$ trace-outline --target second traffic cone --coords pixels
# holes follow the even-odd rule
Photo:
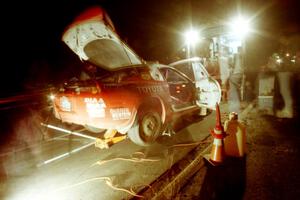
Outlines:
[[[221,123],[220,111],[219,106],[220,105],[216,104],[216,125],[214,129],[210,131],[212,132],[211,133],[214,138],[214,139],[210,156],[210,162],[215,165],[220,164],[224,161],[225,158],[224,143],[223,139],[225,138],[226,134],[224,131],[224,129]]]

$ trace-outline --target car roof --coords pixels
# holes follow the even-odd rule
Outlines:
[[[194,58],[181,59],[183,60],[176,61],[169,64],[171,66],[173,66],[185,63],[192,62],[196,62],[196,61],[200,62],[201,60],[201,58],[199,57],[192,57]]]

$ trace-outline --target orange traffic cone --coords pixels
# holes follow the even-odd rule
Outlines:
[[[223,139],[225,138],[226,134],[221,123],[220,111],[218,103],[216,105],[216,125],[214,129],[215,130],[211,130],[211,133],[214,138],[214,139],[211,152],[209,161],[214,165],[216,165],[221,164],[224,160],[225,158],[224,143]]]

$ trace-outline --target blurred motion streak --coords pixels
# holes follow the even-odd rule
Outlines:
[[[30,105],[36,104],[38,103],[34,100],[41,99],[42,99],[49,94],[49,91],[51,91],[51,88],[47,89],[45,89],[28,92],[29,93],[14,95],[16,96],[4,97],[0,98],[0,110],[5,110],[14,108],[18,107],[22,107]],[[40,103],[42,103],[41,101]]]

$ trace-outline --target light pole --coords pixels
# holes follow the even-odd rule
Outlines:
[[[184,38],[187,49],[186,54],[187,54],[186,57],[189,58],[191,57],[191,48],[193,48],[192,50],[194,49],[195,45],[199,40],[199,32],[193,29],[189,29],[191,30],[186,31],[184,35]]]

